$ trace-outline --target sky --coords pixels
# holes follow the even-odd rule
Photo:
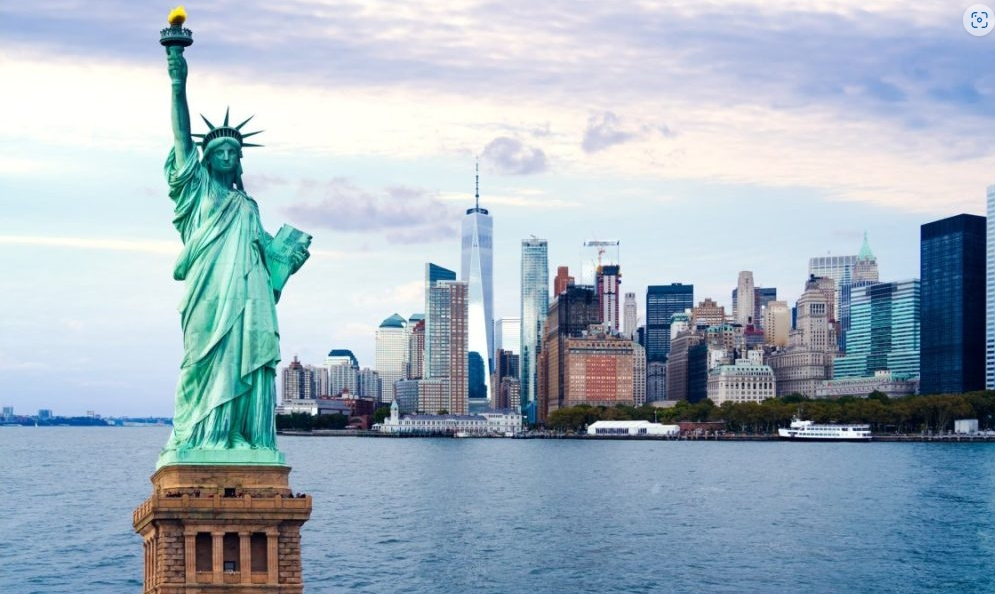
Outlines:
[[[792,305],[803,290],[810,256],[856,254],[866,231],[884,282],[919,277],[919,225],[960,213],[985,214],[985,187],[995,183],[995,35],[971,37],[961,22],[968,3],[877,0],[588,2],[575,0],[409,2],[223,0],[185,4],[195,43],[187,51],[189,108],[217,123],[229,106],[235,122],[252,115],[260,147],[244,150],[245,183],[271,233],[287,222],[313,234],[312,257],[287,285],[278,307],[283,359],[320,365],[331,348],[351,349],[364,367],[373,367],[375,329],[389,315],[422,312],[425,262],[459,270],[460,218],[473,203],[475,159],[480,163],[480,204],[494,216],[495,318],[519,316],[520,241],[533,235],[549,241],[550,277],[561,264],[577,273],[589,258],[580,247],[585,240],[619,241],[623,292],[636,292],[642,318],[648,284],[693,283],[695,302],[710,297],[729,309],[739,270],[753,270],[756,286],[773,287]],[[0,403],[26,415],[45,407],[60,415],[171,416],[182,341],[178,310],[182,286],[171,275],[180,247],[162,168],[172,143],[169,78],[158,36],[172,4],[118,0],[10,0],[0,6]]]

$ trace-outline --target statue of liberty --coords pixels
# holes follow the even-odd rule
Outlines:
[[[244,191],[241,166],[242,148],[253,146],[243,140],[259,132],[244,133],[240,130],[249,120],[230,127],[227,111],[220,127],[203,118],[209,129],[203,134],[191,134],[190,114],[186,96],[187,64],[182,50],[193,41],[189,29],[181,29],[185,14],[171,15],[171,28],[162,30],[172,88],[172,125],[174,144],[165,162],[165,172],[174,206],[173,222],[184,244],[174,269],[174,278],[186,284],[180,307],[184,354],[176,390],[173,430],[156,466],[172,464],[283,464],[275,439],[275,374],[280,357],[276,305],[285,281],[306,261],[311,237],[286,224],[274,238],[261,225],[257,202]],[[201,137],[202,158],[198,158],[193,136]]]

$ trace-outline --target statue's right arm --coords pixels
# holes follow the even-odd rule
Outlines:
[[[196,158],[195,151],[191,136],[191,126],[189,109],[186,94],[187,64],[182,52],[182,47],[167,47],[167,55],[168,69],[171,81],[171,92],[172,124],[174,139],[176,164],[177,170],[182,170],[189,158]]]

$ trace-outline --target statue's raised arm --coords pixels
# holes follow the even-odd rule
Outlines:
[[[186,94],[186,83],[188,70],[187,63],[183,54],[183,47],[169,45],[166,49],[169,76],[171,80],[171,94],[172,124],[174,139],[177,168],[182,169],[190,157],[196,159],[195,149],[191,136],[191,127],[190,114]]]

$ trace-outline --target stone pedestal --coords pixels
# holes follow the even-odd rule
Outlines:
[[[134,530],[143,537],[145,554],[144,594],[205,594],[209,593],[302,594],[300,526],[310,518],[312,503],[310,495],[293,495],[288,482],[290,467],[283,466],[171,465],[160,468],[151,478],[153,493],[133,514]]]

